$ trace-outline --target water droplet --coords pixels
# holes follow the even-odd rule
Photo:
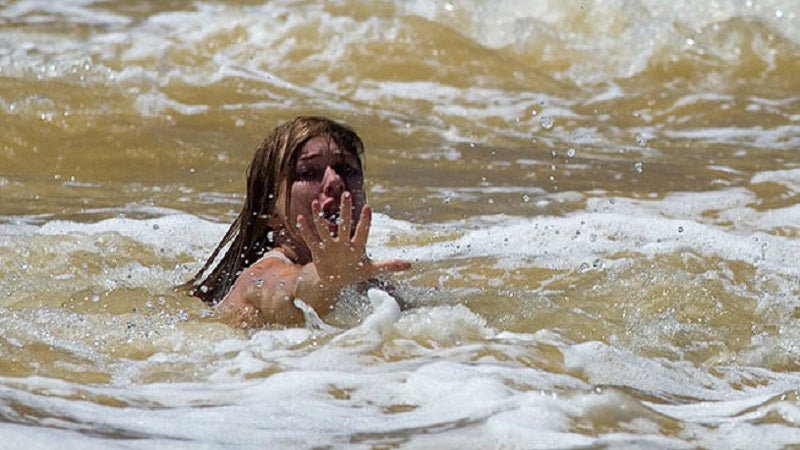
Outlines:
[[[634,163],[634,169],[638,174],[642,174],[644,170],[644,163],[640,161],[638,161]]]
[[[678,228],[678,232],[681,233],[685,230],[684,229],[683,226],[679,226]]]
[[[576,153],[576,150],[573,148],[569,148],[567,151],[567,157],[570,158],[574,157]]]
[[[549,130],[553,128],[554,124],[554,119],[550,116],[548,116],[544,115],[546,116],[541,116],[540,121],[541,126],[546,129]]]
[[[522,198],[523,202],[528,203],[530,200],[531,199],[530,196],[526,195],[523,195]]]
[[[638,145],[643,147],[647,145],[648,141],[648,140],[645,136],[641,134],[637,134],[635,138]]]

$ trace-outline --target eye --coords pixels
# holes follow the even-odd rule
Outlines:
[[[335,171],[341,176],[348,177],[352,177],[356,176],[360,174],[360,172],[357,167],[347,164],[336,166]]]
[[[319,169],[315,167],[302,167],[297,170],[296,177],[297,180],[310,181],[316,180],[321,178],[321,173]]]

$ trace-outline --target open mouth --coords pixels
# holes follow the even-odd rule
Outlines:
[[[340,222],[340,213],[339,209],[334,207],[322,211],[322,216],[325,220],[329,230],[332,235],[336,236]]]
[[[339,212],[335,210],[335,212],[324,213],[323,216],[326,221],[332,224],[338,225],[339,224],[340,216]]]

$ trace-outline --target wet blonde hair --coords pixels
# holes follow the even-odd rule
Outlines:
[[[285,205],[276,205],[280,192],[287,192],[294,180],[292,179],[299,151],[308,140],[317,137],[329,137],[343,149],[357,156],[360,164],[364,148],[362,141],[352,128],[323,117],[300,116],[277,127],[259,146],[247,171],[247,193],[242,210],[203,267],[193,278],[179,287],[190,295],[195,296],[212,305],[221,301],[228,292],[241,272],[274,247],[274,230],[269,222],[278,216],[277,208],[283,206],[282,217],[288,217],[290,199],[287,194]],[[216,259],[227,245],[228,249],[215,266]]]

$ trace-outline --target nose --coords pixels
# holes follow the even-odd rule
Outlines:
[[[328,166],[325,171],[325,175],[323,179],[323,193],[327,196],[337,198],[341,196],[345,188],[343,181],[339,175],[332,167]]]

